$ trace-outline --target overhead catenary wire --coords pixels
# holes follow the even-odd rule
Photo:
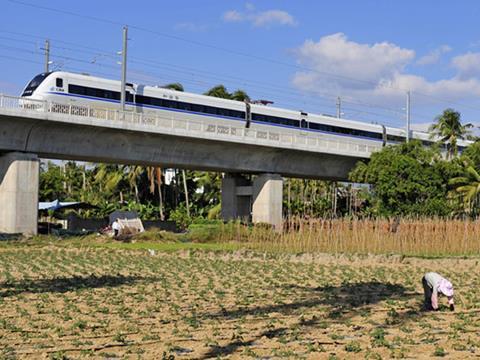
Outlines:
[[[351,77],[318,70],[312,68],[255,55],[211,44],[189,39],[183,37],[145,28],[134,24],[128,24],[130,28],[152,34],[157,36],[187,43],[194,45],[248,58],[290,67],[305,71],[309,71],[335,78],[341,79],[388,88],[406,93],[408,90],[413,94],[417,94],[428,97],[440,102],[460,105],[472,109],[480,111],[480,108],[449,99],[441,98],[413,90],[387,84],[388,83],[380,83],[363,79],[359,79]],[[12,3],[58,13],[72,16],[117,26],[125,26],[121,22],[94,16],[81,14],[71,11],[31,3],[26,1],[18,0],[6,0]]]
[[[430,95],[421,93],[417,91],[411,91],[417,95],[428,97],[437,102],[443,103],[445,102],[454,104],[458,104],[475,110],[480,111],[480,108],[474,107],[462,103],[458,103],[457,101],[449,99],[441,99],[437,97]],[[94,50],[96,53],[100,50],[90,47],[76,44],[57,39],[56,41],[72,45],[86,49]],[[25,34],[17,32],[1,30],[0,31],[11,34],[15,34],[23,36],[33,36],[29,34]],[[373,105],[371,104],[360,103],[357,101],[358,105],[371,106],[381,108],[378,104]],[[115,55],[104,53],[99,53],[96,55],[103,56],[111,57]],[[338,96],[338,94],[333,94],[329,95],[321,94],[325,97],[330,96],[333,98]],[[26,2],[18,1],[12,1],[17,3],[27,4]],[[76,14],[72,14],[70,15],[78,16],[82,17],[84,15]],[[345,101],[346,99],[345,95],[343,95],[341,100]],[[94,19],[98,21],[103,21],[99,17]],[[392,109],[395,113],[400,111],[396,109]],[[40,38],[44,38],[37,35],[32,37]],[[35,7],[37,5],[31,4],[30,5]],[[355,102],[352,100],[348,100],[352,103]],[[152,61],[150,60],[142,60],[145,61]],[[373,84],[378,85],[377,82]],[[63,11],[62,9],[57,11]],[[416,110],[414,114],[417,114]],[[53,11],[54,9],[49,8]],[[44,6],[40,8],[45,8]]]
[[[316,104],[317,108],[320,103],[318,101],[319,99],[313,95],[297,92],[281,91],[282,88],[277,85],[263,83],[256,81],[247,80],[232,76],[225,75],[217,76],[213,73],[195,69],[188,68],[189,72],[203,72],[209,74],[210,78],[214,77],[223,82],[225,77],[242,82],[242,86],[253,82],[258,89],[260,83],[260,87],[274,90],[274,96],[279,92],[286,94],[289,94],[290,98],[297,97],[293,102],[289,102],[294,108],[299,106],[298,98],[302,103],[307,104]],[[178,70],[186,67],[169,64],[156,62],[151,60],[142,59],[140,60],[132,60],[132,62],[149,65],[151,67],[162,68],[156,64],[164,65],[168,68],[173,68],[173,70],[181,73],[186,71]],[[351,100],[344,99],[349,103],[372,108],[377,107],[390,112],[397,116],[401,114],[399,110]],[[90,51],[61,47],[57,48],[77,52],[84,52],[114,59],[116,56],[110,53],[97,53],[96,49],[90,47]],[[69,61],[83,62],[87,65],[91,62],[67,56],[57,55],[57,58]],[[384,117],[389,115],[363,111],[361,113],[374,115]],[[336,97],[332,94],[319,94],[325,98],[332,99]],[[328,100],[323,100],[321,107],[326,105]],[[17,32],[15,33],[23,36],[29,36],[26,34],[22,34]],[[308,100],[305,98],[315,98],[315,101]],[[99,66],[105,66],[101,64],[95,64]],[[205,82],[205,85],[212,85]],[[195,77],[199,74],[195,73]],[[178,79],[178,75],[174,78]],[[71,44],[76,46],[76,44],[71,43]],[[331,107],[331,102],[328,103]],[[84,48],[79,45],[78,47]],[[284,99],[286,97],[282,95]]]
[[[70,42],[60,41],[66,43],[78,48],[82,48],[82,50],[65,47],[58,47],[58,49],[69,51],[88,53],[113,59],[117,58],[116,54],[102,52],[97,49],[91,47],[87,47]],[[403,112],[397,109],[365,103],[353,100],[349,100],[345,97],[342,97],[342,101],[371,108],[378,108],[383,111],[387,111],[398,116],[403,116]],[[386,124],[392,121],[387,117],[391,115],[371,111],[367,111],[349,108],[344,108],[354,112],[352,113],[365,114],[381,117],[381,122]],[[313,97],[313,95],[298,92],[293,95],[301,98],[302,103],[307,104],[315,104],[319,101],[312,102],[312,101],[305,100],[305,97]],[[89,64],[93,61],[80,60],[73,57],[58,55],[56,57],[64,60],[71,61],[82,62],[85,64]],[[147,59],[134,58],[133,62],[144,63],[158,64],[158,61],[146,60]],[[222,77],[217,77],[220,81],[224,81],[223,77],[237,79],[245,84],[249,83],[252,81],[225,75]],[[267,86],[275,87],[275,94],[282,92],[292,94],[291,92],[286,92],[281,90],[282,88],[278,86],[267,84]],[[337,96],[333,94],[318,94],[323,97],[333,99]],[[16,32],[6,31],[0,30],[2,32],[24,36],[32,36]],[[165,67],[182,68],[181,66],[163,63]],[[189,71],[209,73],[204,71],[196,69],[192,69]],[[295,107],[298,108],[299,102],[290,103]],[[95,63],[96,66],[106,66],[99,63]],[[157,68],[161,68],[159,65],[153,65]],[[431,116],[424,116],[427,120]],[[32,37],[43,38],[37,35]],[[216,75],[210,72],[211,77]],[[29,42],[32,44],[38,44],[34,42]],[[205,82],[205,85],[212,85]],[[61,67],[65,69],[65,64]],[[27,51],[30,53],[35,53],[31,51]],[[116,67],[110,67],[117,70]],[[288,102],[282,101],[283,104]],[[419,112],[415,112],[416,116]],[[200,82],[196,81],[197,85]],[[326,111],[328,114],[329,110]],[[326,100],[321,101],[326,102]]]
[[[381,117],[381,122],[386,125],[391,124],[391,120],[386,117],[385,114],[377,113],[370,111],[364,111],[356,109],[348,108],[348,110],[351,110],[353,114],[365,114],[377,116]],[[53,55],[51,59],[58,59],[90,65],[90,61],[59,55]],[[192,83],[192,84],[205,86],[212,85],[207,82],[195,81],[182,79],[182,82]],[[119,69],[115,66],[103,64],[95,64],[95,65],[103,68],[107,68],[117,70]],[[64,69],[71,69],[72,71],[83,72],[84,69],[73,68],[69,65],[65,65],[61,67]],[[36,51],[14,48],[13,49],[27,53],[41,55],[41,54]],[[290,105],[293,109],[293,107],[298,105],[298,102],[284,102],[282,103]],[[96,72],[97,74],[107,76],[116,76],[111,73],[104,73]],[[321,110],[319,113],[328,114],[330,110]],[[147,73],[147,75],[152,76],[152,73]],[[174,77],[178,80],[178,75]]]
[[[370,111],[361,110],[350,108],[346,108],[354,114],[366,114],[376,116],[378,116],[382,118],[381,122],[387,124],[391,123],[391,120],[384,114],[376,112]],[[85,64],[90,64],[92,61],[83,60],[67,56],[57,55],[56,57],[64,60],[84,63]],[[34,51],[24,49],[20,49],[15,47],[6,47],[13,49],[30,53],[37,53]],[[189,83],[199,84],[207,86],[211,84],[206,82],[192,81],[190,79]],[[351,101],[350,103],[354,104],[358,104],[363,106],[374,107],[373,105]],[[118,68],[116,67],[97,63],[96,66],[108,67],[116,70]],[[399,114],[399,111],[394,110],[389,108],[383,108],[396,113]],[[299,102],[288,102],[290,104],[293,106],[297,106]],[[105,54],[106,55],[110,55],[111,58],[115,57],[111,54]],[[84,52],[83,50],[73,50],[75,51]],[[147,74],[150,76],[153,74],[149,73]],[[175,76],[175,79],[178,79],[178,76]],[[182,82],[185,82],[185,79],[182,79]],[[68,48],[69,51],[74,49]],[[301,100],[305,102],[305,98]],[[89,53],[93,53],[90,50]],[[286,104],[287,102],[283,101]]]
[[[209,74],[210,78],[215,78],[221,81],[225,81],[225,79],[232,79],[238,81],[242,85],[254,84],[255,87],[270,88],[275,90],[275,92],[280,92],[288,94],[292,94],[292,91],[286,91],[278,84],[274,84],[256,81],[250,79],[246,80],[235,76],[223,74],[219,75],[215,73],[203,70],[177,65],[136,57],[130,57],[130,61],[133,63],[138,63],[146,66],[158,68],[165,66],[166,68],[183,69],[196,75],[200,73]],[[113,53],[107,53],[102,50],[90,47],[85,47],[74,43],[61,41],[61,42],[69,44],[75,47],[90,49],[88,51],[70,48],[62,46],[56,46],[56,49],[67,50],[77,52],[85,52],[100,57],[100,56],[114,59],[118,59],[118,55]],[[350,97],[343,95],[342,100],[362,106],[375,107],[397,114],[401,113],[400,109],[389,108],[376,104],[361,102],[354,100]],[[334,100],[338,97],[338,94],[333,94],[316,92],[315,94],[309,93],[303,93],[298,90],[293,89],[295,95],[305,99],[305,97],[314,98],[320,96]],[[28,37],[32,35],[17,32],[5,31],[9,33]],[[44,38],[37,35],[33,38]],[[1,29],[0,32],[6,32]],[[175,71],[182,72],[179,70],[173,70]],[[58,39],[54,41],[60,41]]]

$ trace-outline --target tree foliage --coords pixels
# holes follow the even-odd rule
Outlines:
[[[450,108],[449,109],[444,110],[442,114],[436,117],[436,122],[428,128],[432,137],[438,138],[440,143],[446,145],[447,149],[447,155],[451,158],[458,154],[458,148],[457,144],[458,140],[464,140],[470,133],[469,129],[473,127],[471,123],[463,125],[462,126],[460,113]]]
[[[224,85],[218,85],[205,92],[204,95],[221,98],[239,101],[248,101],[251,99],[245,91],[239,89],[235,91],[231,94]]]
[[[375,214],[383,216],[401,215],[438,216],[445,216],[451,213],[454,205],[447,202],[448,182],[451,177],[459,172],[458,163],[448,162],[442,159],[438,150],[425,148],[419,141],[412,141],[407,144],[385,147],[382,151],[372,154],[370,161],[366,163],[359,163],[350,174],[350,179],[356,182],[369,183],[372,187],[372,205]]]

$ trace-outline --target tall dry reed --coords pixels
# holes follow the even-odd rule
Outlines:
[[[264,226],[249,227],[239,224],[225,224],[220,237],[223,241],[239,241],[251,248],[263,251],[274,251],[299,253],[304,252],[362,253],[383,254],[399,254],[423,256],[468,255],[480,254],[480,221],[449,219],[404,219],[398,220],[376,219],[302,219],[294,218],[285,222],[281,233]]]

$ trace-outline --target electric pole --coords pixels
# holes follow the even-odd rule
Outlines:
[[[337,98],[336,106],[337,114],[336,112],[337,118],[341,118],[341,99],[339,95]]]
[[[123,39],[122,60],[122,67],[121,88],[121,105],[122,111],[125,111],[126,91],[126,82],[127,60],[127,45],[128,27],[124,25],[123,30]]]
[[[410,98],[410,91],[407,91],[406,106],[406,142],[408,143],[410,139]]]
[[[50,60],[49,61],[50,53],[50,43],[48,39],[44,41],[46,42],[45,43],[44,48],[41,49],[44,50],[45,54],[45,63],[44,72],[47,73],[49,72],[49,68]]]

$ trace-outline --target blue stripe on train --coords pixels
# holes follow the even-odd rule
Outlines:
[[[357,139],[366,139],[364,140],[383,142],[383,139],[376,139],[363,136],[353,136],[345,134],[341,134],[333,132],[311,129],[299,128],[287,125],[276,124],[267,122],[255,121],[251,120],[252,123],[265,125],[285,128],[303,131],[313,132],[345,137]],[[132,106],[149,108],[156,109],[161,109],[166,111],[170,111],[191,114],[210,117],[214,117],[229,120],[241,121],[243,124],[246,120],[237,118],[219,115],[209,114],[191,111],[159,106],[140,104],[126,102],[126,104]],[[70,97],[74,97],[86,99],[96,101],[104,101],[106,102],[120,104],[119,100],[99,98],[82,95],[73,94],[56,92],[47,92],[50,94],[65,96]]]

